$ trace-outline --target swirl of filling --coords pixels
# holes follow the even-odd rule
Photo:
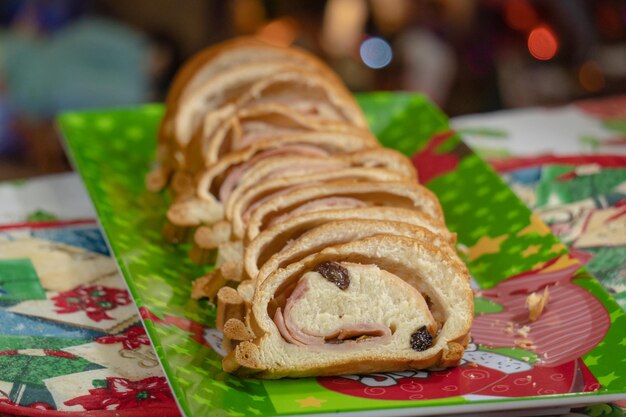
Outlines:
[[[314,270],[306,273],[300,278],[283,306],[277,309],[273,319],[283,339],[289,343],[304,346],[326,349],[348,349],[375,344],[389,344],[393,338],[402,340],[398,345],[411,346],[412,337],[416,331],[425,327],[431,330],[436,329],[436,324],[424,298],[415,288],[393,274],[374,265],[367,265],[345,262],[337,264],[349,274],[349,283],[340,287],[337,283]]]

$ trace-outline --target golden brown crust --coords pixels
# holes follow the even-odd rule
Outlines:
[[[217,304],[216,327],[219,329],[224,331],[224,326],[226,322],[232,319],[240,321],[244,318],[246,311],[245,305],[243,300],[239,294],[235,289],[228,287],[221,287],[217,293]]]
[[[445,367],[449,367],[458,366],[463,356],[464,352],[464,346],[458,343],[454,342],[449,342],[443,352],[439,365]]]
[[[374,356],[357,361],[348,361],[331,365],[317,366],[306,366],[299,369],[290,371],[265,369],[266,370],[258,370],[253,377],[265,379],[277,379],[286,377],[297,378],[316,376],[328,376],[354,374],[362,374],[414,370],[420,370],[442,366],[440,359],[441,354],[420,360],[410,359],[384,359]],[[250,369],[258,369],[260,365],[256,363],[247,365],[245,368]],[[240,375],[239,370],[233,372]]]
[[[239,341],[252,340],[255,336],[249,328],[239,319],[233,318],[229,318],[224,324],[222,329],[225,337],[235,341]]]
[[[196,299],[207,298],[212,300],[216,297],[217,293],[220,289],[228,284],[228,282],[219,271],[212,271],[193,281],[191,295],[192,299]]]

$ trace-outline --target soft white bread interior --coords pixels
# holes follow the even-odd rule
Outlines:
[[[418,369],[442,365],[448,366],[460,361],[473,317],[473,302],[467,270],[452,260],[440,249],[425,241],[396,236],[381,235],[327,248],[285,268],[276,270],[257,287],[252,303],[251,319],[255,324],[256,339],[240,343],[227,360],[232,371],[268,378],[293,377]],[[319,271],[322,263],[336,263],[348,271],[348,290],[353,280],[357,283],[351,292],[345,292],[334,282],[327,282]],[[432,318],[432,310],[443,316],[444,321],[440,328]]]

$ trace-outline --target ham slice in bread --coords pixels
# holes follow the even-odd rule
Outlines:
[[[248,320],[255,336],[238,344],[224,360],[226,371],[264,378],[298,377],[318,375],[391,371],[455,365],[460,361],[472,322],[473,304],[467,270],[444,251],[432,244],[432,238],[422,239],[388,235],[381,235],[329,247],[300,261],[275,271],[256,287]],[[438,324],[431,309],[441,315],[442,323]],[[344,272],[328,274],[328,268]],[[336,279],[341,273],[344,279]]]

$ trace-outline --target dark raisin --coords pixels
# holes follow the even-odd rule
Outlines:
[[[350,279],[348,270],[339,264],[335,262],[330,261],[326,261],[321,263],[315,267],[313,271],[320,273],[325,279],[333,283],[338,287],[343,290],[347,289],[350,283]]]
[[[433,339],[425,325],[412,334],[410,340],[411,348],[417,351],[422,351],[426,350],[432,346]]]

